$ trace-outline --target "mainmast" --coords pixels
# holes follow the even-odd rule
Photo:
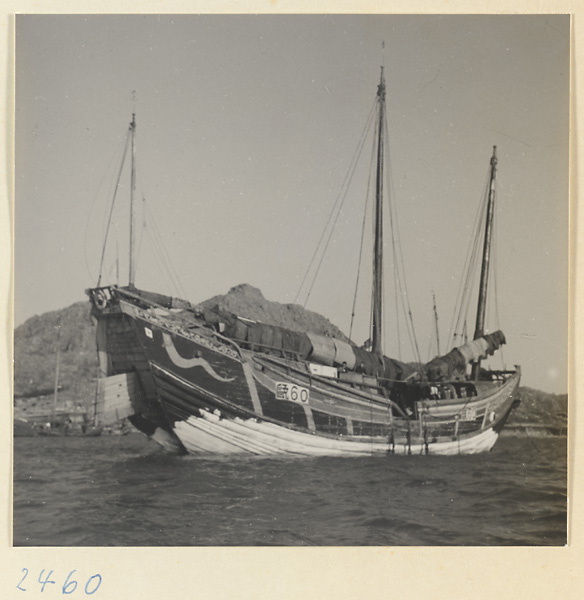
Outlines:
[[[133,112],[132,117],[132,121],[130,125],[131,139],[131,181],[130,204],[130,225],[129,248],[129,287],[134,287],[135,277],[135,263],[134,250],[135,246],[134,215],[134,206],[135,184],[135,131],[136,127],[135,120],[135,115]]]
[[[484,328],[486,307],[489,270],[492,235],[492,231],[494,212],[496,169],[497,162],[496,151],[496,146],[494,146],[491,161],[490,182],[487,206],[487,211],[484,238],[482,262],[476,323],[474,335],[473,339],[477,339],[485,334]],[[473,364],[471,375],[473,379],[478,379],[480,367],[480,359]]]
[[[383,176],[384,150],[385,89],[384,70],[381,66],[381,75],[377,93],[379,106],[378,123],[378,141],[376,187],[375,221],[374,230],[373,282],[372,319],[372,353],[382,355],[382,312],[383,290]]]

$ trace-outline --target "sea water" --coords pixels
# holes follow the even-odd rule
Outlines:
[[[502,437],[490,453],[472,456],[390,456],[370,458],[282,458],[169,456],[140,434],[94,438],[56,437],[15,438],[14,443],[13,537],[14,546],[362,546],[457,545],[562,545],[566,543],[567,494],[566,489],[566,438]]]

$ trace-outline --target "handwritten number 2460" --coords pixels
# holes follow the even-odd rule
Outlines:
[[[85,588],[85,595],[93,595],[99,588],[103,579],[100,574],[95,574],[86,581]],[[68,575],[62,587],[62,594],[66,595],[71,594],[77,589],[78,583],[76,580],[72,579],[72,575],[77,571],[73,569]],[[39,573],[38,582],[41,586],[41,592],[44,592],[46,584],[56,584],[56,582],[50,579],[53,573],[53,569],[44,577],[45,571],[44,569]],[[22,569],[23,575],[20,581],[16,587],[21,591],[25,592],[28,590],[22,586],[30,571],[26,568]]]

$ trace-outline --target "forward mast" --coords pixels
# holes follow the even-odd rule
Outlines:
[[[129,258],[129,280],[128,284],[131,289],[135,287],[135,238],[134,213],[135,179],[135,132],[136,128],[135,115],[133,112],[132,117],[132,121],[130,125],[131,141],[131,180],[130,203]]]

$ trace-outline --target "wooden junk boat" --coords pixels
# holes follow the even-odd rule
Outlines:
[[[368,349],[331,337],[251,321],[225,311],[200,310],[186,301],[137,289],[134,284],[132,217],[130,227],[130,261],[128,286],[103,285],[87,290],[97,324],[97,343],[101,374],[100,387],[102,399],[119,418],[127,417],[133,425],[172,452],[314,456],[323,455],[433,454],[448,455],[479,453],[491,450],[515,402],[514,394],[520,379],[520,369],[488,371],[480,367],[481,359],[496,351],[506,340],[501,332],[485,333],[484,323],[495,194],[496,157],[495,148],[491,159],[475,338],[426,364],[413,366],[382,355],[382,229],[385,99],[385,82],[382,68],[376,99],[376,173],[371,344]],[[132,155],[131,190],[135,189],[134,153],[135,118],[128,129]]]

